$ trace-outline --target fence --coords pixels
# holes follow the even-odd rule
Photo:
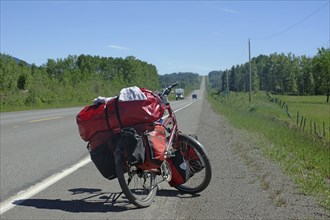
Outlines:
[[[301,116],[299,111],[297,111],[295,119],[290,113],[288,104],[276,97],[276,98],[271,97],[271,95],[267,94],[271,101],[278,104],[286,113],[290,119],[291,119],[295,126],[297,128],[302,131],[306,133],[306,132],[312,136],[315,137],[315,136],[326,141],[328,137],[328,143],[330,140],[330,124],[328,129],[327,127],[326,129],[326,125],[324,121],[321,125],[315,122],[311,119],[308,120],[307,118],[302,115]],[[309,125],[309,128],[305,127]]]

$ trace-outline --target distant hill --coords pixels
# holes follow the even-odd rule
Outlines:
[[[17,64],[23,62],[25,65],[30,66],[32,65],[30,64],[25,61],[20,59],[7,54],[1,53],[0,54],[1,58],[2,56],[10,58],[14,60]]]
[[[25,61],[15,57],[11,56],[15,61],[17,64],[22,62],[28,66],[31,66],[31,64],[30,64]]]

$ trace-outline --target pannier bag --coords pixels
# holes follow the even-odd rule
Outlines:
[[[135,87],[131,87],[122,89],[119,97],[103,99],[104,103],[100,102],[97,102],[93,105],[84,107],[78,114],[76,118],[80,135],[83,140],[88,141],[92,138],[92,136],[98,132],[112,129],[115,133],[119,132],[121,128],[127,127],[131,127],[135,125],[146,123],[152,123],[158,121],[163,116],[165,108],[158,96],[151,91],[146,89]]]
[[[145,159],[145,148],[143,142],[143,138],[138,134],[134,128],[124,128],[120,134],[120,137],[118,141],[117,146],[120,146],[124,155],[127,159],[128,163],[131,165],[140,165],[144,163]]]
[[[138,166],[139,168],[144,169],[152,169],[159,168],[165,158],[164,156],[166,148],[166,140],[165,129],[162,125],[158,124],[155,124],[154,129],[153,131],[147,132],[144,134],[145,142],[145,147],[146,155],[145,162],[141,165]]]
[[[115,150],[114,138],[110,138],[109,134],[109,130],[105,132],[101,132],[94,136],[90,142],[88,143],[87,147],[89,151],[91,159],[94,164],[102,175],[104,177],[110,180],[116,178],[116,173],[114,157],[114,148]]]
[[[174,154],[176,156],[168,158],[167,157],[167,162],[168,162],[172,172],[172,177],[170,181],[169,180],[169,185],[173,187],[176,186],[181,185],[188,181],[191,176],[193,176],[193,173],[192,173],[189,165],[184,158],[180,150],[176,150]]]

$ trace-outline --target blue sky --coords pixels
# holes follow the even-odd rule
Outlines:
[[[298,56],[304,55],[314,56],[320,46],[328,48],[330,43],[329,0],[321,1],[279,1],[160,1],[39,1],[31,1],[1,0],[1,52],[38,65],[46,64],[47,59],[54,59],[65,58],[69,55],[96,55],[104,57],[122,57],[133,56],[156,66],[159,74],[178,72],[192,72],[206,75],[213,70],[225,70],[236,64],[242,64],[248,61],[248,39],[251,38],[251,56],[255,57],[261,54],[268,55],[274,53],[292,53]]]

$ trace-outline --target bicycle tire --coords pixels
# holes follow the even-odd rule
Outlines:
[[[197,172],[192,176],[190,178],[187,182],[181,185],[175,186],[175,188],[182,192],[191,194],[195,194],[200,192],[206,189],[211,181],[212,175],[212,170],[210,161],[205,149],[202,144],[193,137],[183,134],[178,134],[178,141],[175,147],[177,150],[181,150],[182,154],[185,155],[184,158],[188,164],[189,162],[191,167],[193,170],[197,162],[191,163],[194,161],[188,157],[186,152],[189,147],[194,149],[198,156],[199,163],[197,165],[201,167],[195,167]]]
[[[115,160],[116,172],[119,183],[122,190],[126,197],[129,201],[131,203],[137,207],[142,208],[150,206],[153,201],[158,189],[156,182],[156,173],[145,170],[142,170],[128,164],[121,151],[120,146],[116,146],[115,155]]]

